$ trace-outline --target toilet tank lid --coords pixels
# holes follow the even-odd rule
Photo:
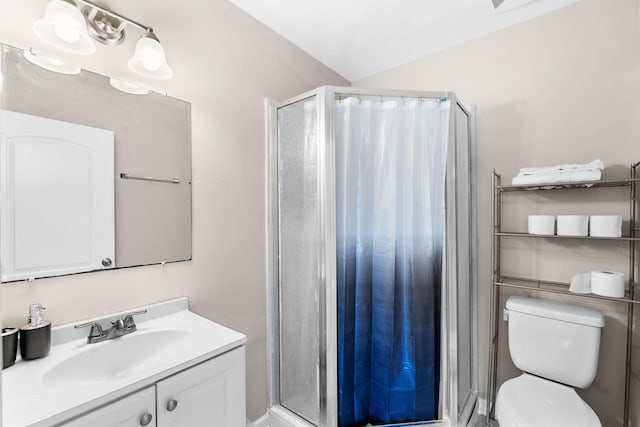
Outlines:
[[[599,311],[592,309],[573,305],[517,296],[511,296],[506,303],[506,308],[511,311],[562,321],[595,327],[604,327],[604,316]]]

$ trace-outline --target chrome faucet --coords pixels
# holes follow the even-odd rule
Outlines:
[[[111,327],[106,331],[104,331],[101,325],[97,322],[89,322],[82,324],[75,325],[74,328],[78,328],[91,327],[87,340],[88,344],[96,343],[120,337],[136,331],[137,329],[133,316],[143,314],[147,312],[147,310],[142,310],[140,311],[128,313],[124,318],[113,321]]]

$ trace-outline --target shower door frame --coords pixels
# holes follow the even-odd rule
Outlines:
[[[389,424],[395,426],[425,425],[436,426],[466,426],[477,410],[478,390],[477,311],[476,212],[475,190],[476,186],[475,115],[457,99],[455,93],[366,89],[347,87],[324,86],[280,102],[267,98],[265,102],[266,149],[267,245],[267,343],[269,402],[269,421],[273,427],[289,426],[314,427],[309,422],[280,404],[279,276],[278,109],[315,96],[318,109],[318,142],[325,147],[318,150],[319,187],[320,233],[325,247],[320,256],[319,321],[321,334],[319,341],[319,427],[338,427],[337,340],[337,294],[335,194],[335,146],[336,114],[335,101],[337,96],[443,99],[450,101],[449,142],[456,141],[456,107],[467,115],[467,132],[469,140],[469,193],[471,244],[470,264],[471,268],[471,326],[472,336],[471,359],[471,392],[464,403],[462,410],[458,411],[457,324],[456,253],[448,254],[443,259],[441,342],[440,414],[438,420],[403,424]],[[456,240],[457,226],[455,189],[457,144],[449,143],[446,163],[447,173],[446,185],[445,218],[447,238],[445,244],[449,248]]]

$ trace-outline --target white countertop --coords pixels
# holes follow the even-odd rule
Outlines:
[[[16,361],[15,365],[3,370],[2,414],[4,427],[50,426],[76,416],[156,382],[161,379],[240,346],[247,342],[244,335],[188,311],[186,297],[146,307],[148,312],[137,320],[138,331],[114,340],[88,345],[86,339],[89,329],[74,330],[72,325],[54,328],[52,335],[53,344],[49,356],[33,361]],[[178,344],[152,355],[152,360],[134,370],[128,370],[115,378],[58,386],[46,380],[45,374],[52,368],[79,353],[122,341],[133,339],[136,334],[146,334],[162,330],[187,331]],[[122,318],[121,313],[105,319]]]

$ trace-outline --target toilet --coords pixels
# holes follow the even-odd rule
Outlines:
[[[505,316],[508,321],[508,337],[510,354],[515,366],[524,373],[503,383],[498,392],[495,405],[495,415],[500,427],[602,427],[598,416],[577,394],[573,387],[588,388],[595,378],[598,362],[601,329],[604,325],[604,318],[601,313],[593,309],[517,296],[512,296],[506,301]]]

